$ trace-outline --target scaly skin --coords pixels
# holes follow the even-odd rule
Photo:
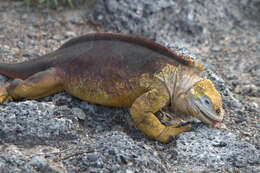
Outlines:
[[[0,100],[1,104],[5,99],[13,100],[26,99],[38,99],[64,90],[76,97],[89,102],[108,106],[129,107],[131,116],[133,121],[140,130],[150,138],[163,142],[169,142],[171,138],[191,129],[191,125],[178,127],[178,123],[171,126],[164,126],[154,114],[159,111],[164,107],[170,107],[174,114],[185,118],[189,116],[194,116],[210,126],[218,124],[223,119],[223,113],[221,97],[210,80],[207,80],[202,73],[201,66],[196,67],[195,60],[188,59],[177,54],[162,46],[151,41],[125,35],[104,33],[91,34],[71,40],[63,45],[59,49],[36,60],[31,61],[18,64],[0,64],[0,73],[13,78],[19,78],[4,87],[0,89]]]

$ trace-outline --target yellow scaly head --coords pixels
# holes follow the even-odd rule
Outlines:
[[[211,126],[214,126],[218,124],[222,121],[224,113],[222,106],[222,101],[221,96],[217,90],[216,90],[214,85],[210,80],[206,79],[195,84],[193,88],[191,90],[191,98],[189,101],[189,107],[191,112],[193,116],[197,118],[203,122]]]

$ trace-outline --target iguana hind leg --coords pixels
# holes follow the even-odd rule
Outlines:
[[[63,88],[62,81],[55,68],[50,68],[46,70],[45,71],[39,72],[31,76],[25,80],[16,79],[6,86],[2,88],[0,88],[0,103],[1,103],[6,99],[12,100],[27,99],[37,99],[59,92],[63,90]]]
[[[149,91],[138,97],[131,107],[130,111],[133,121],[142,132],[151,138],[165,143],[170,142],[171,138],[176,136],[183,132],[188,131],[191,129],[191,125],[188,125],[176,128],[177,125],[168,126],[164,126],[154,114],[154,113],[158,111],[169,103],[169,95],[167,91],[163,89],[153,89]]]

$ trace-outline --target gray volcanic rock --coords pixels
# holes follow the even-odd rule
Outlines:
[[[55,107],[50,103],[44,103],[33,101],[25,101],[23,102],[13,102],[9,103],[3,108],[1,108],[0,117],[0,134],[2,142],[6,142],[10,143],[26,145],[47,144],[52,141],[63,140],[69,140],[77,138],[77,132],[79,129],[78,123],[75,123],[76,117],[71,109],[67,107],[62,109],[59,107]]]
[[[31,157],[28,153],[25,152],[21,149],[14,145],[2,145],[0,148],[1,153],[0,154],[0,172],[3,173],[40,173],[47,173],[45,172],[52,173],[65,173],[67,172],[61,164],[52,162],[52,163],[48,160],[43,157],[43,155],[36,155]]]
[[[203,28],[198,24],[198,20],[193,16],[192,12],[194,7],[190,8],[193,5],[189,5],[188,1],[184,1],[180,3],[173,1],[165,0],[153,1],[123,0],[125,1],[107,0],[103,0],[97,8],[95,8],[95,12],[93,14],[94,19],[107,29],[116,32],[120,32],[133,34],[142,36],[157,40],[158,37],[160,37],[168,32],[169,36],[175,34],[171,41],[175,41],[175,37],[182,37],[186,38],[195,36],[197,38],[204,41],[206,35],[202,35],[203,33]],[[183,8],[178,8],[181,6]]]
[[[199,124],[197,128],[192,132],[181,134],[176,141],[169,144],[161,144],[157,142],[148,140],[142,136],[138,139],[134,139],[128,134],[119,130],[106,131],[95,133],[95,137],[90,140],[83,136],[69,145],[67,149],[63,150],[49,146],[36,146],[27,150],[15,147],[14,145],[1,147],[0,162],[0,170],[6,171],[7,170],[17,172],[33,172],[32,168],[36,169],[40,172],[65,172],[128,172],[191,172],[200,172],[204,171],[211,172],[227,170],[226,171],[232,172],[238,168],[243,172],[259,172],[259,162],[260,152],[248,143],[238,140],[235,135],[225,130],[218,130],[210,129],[203,125]]]
[[[160,42],[169,43],[187,44],[187,43],[195,45],[206,43],[211,40],[210,35],[212,31],[217,32],[221,32],[230,30],[232,26],[228,23],[233,19],[242,15],[238,11],[237,3],[228,2],[227,0],[215,0],[211,1],[187,0],[180,1],[162,0],[155,0],[149,1],[141,0],[124,0],[120,1],[114,0],[101,0],[97,7],[94,10],[92,16],[95,21],[102,25],[102,27],[109,31],[127,33],[141,36],[145,38],[149,38]]]
[[[200,125],[198,128],[191,132],[180,135],[177,141],[176,151],[178,152],[177,161],[176,165],[178,165],[177,167],[187,171],[198,170],[196,171],[202,170],[206,168],[212,168],[216,170],[221,170],[221,168],[226,168],[227,170],[231,170],[235,167],[240,169],[243,172],[260,172],[260,151],[258,150],[252,145],[247,142],[239,140],[235,135],[228,131],[224,130],[210,129],[203,125]]]
[[[144,140],[133,140],[128,134],[116,131],[105,133],[97,136],[94,144],[85,144],[90,148],[96,149],[93,153],[80,155],[69,161],[66,161],[66,165],[70,165],[69,172],[128,172],[126,171],[139,172],[193,172],[210,171],[231,170],[238,167],[243,172],[257,172],[260,170],[258,166],[260,163],[260,153],[255,147],[248,143],[238,140],[235,135],[228,131],[224,130],[218,130],[210,129],[203,125],[199,125],[193,132],[185,133],[181,134],[176,141],[169,144],[161,144]],[[78,162],[82,162],[81,163],[79,167]]]

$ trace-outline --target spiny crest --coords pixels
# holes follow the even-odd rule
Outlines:
[[[181,54],[178,53],[177,55],[183,58],[183,59],[187,65],[197,68],[202,71],[206,70],[205,69],[205,68],[202,64],[197,62],[197,58],[192,56],[188,56]]]

